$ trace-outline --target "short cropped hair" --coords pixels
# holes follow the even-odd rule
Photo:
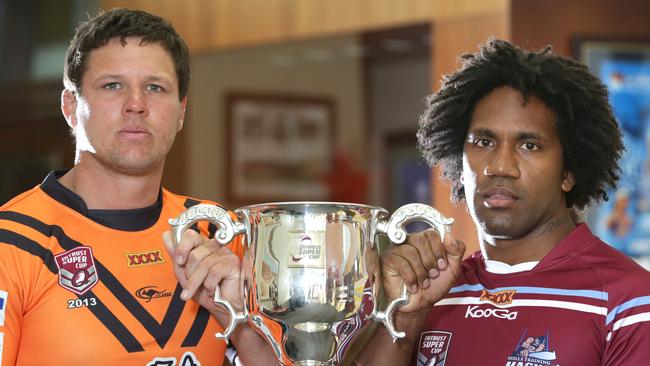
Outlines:
[[[119,38],[124,46],[128,37],[140,37],[142,43],[158,43],[168,52],[173,61],[178,81],[179,96],[181,100],[187,95],[190,77],[190,61],[189,50],[186,44],[172,26],[170,22],[162,18],[143,11],[120,8],[116,8],[101,13],[95,17],[83,22],[78,26],[67,51],[64,68],[64,76],[63,80],[65,88],[76,93],[81,93],[81,83],[85,70],[88,57],[92,51],[105,45],[114,38]]]
[[[556,128],[563,151],[563,169],[572,173],[576,184],[566,195],[567,207],[581,209],[591,203],[608,199],[606,192],[607,186],[616,187],[620,171],[618,162],[624,150],[620,131],[608,101],[608,92],[603,83],[589,71],[586,66],[574,60],[553,54],[550,45],[538,52],[528,52],[506,41],[493,39],[482,45],[477,53],[461,55],[462,65],[460,69],[444,78],[441,89],[427,98],[427,108],[420,118],[420,126],[417,134],[419,148],[429,165],[439,165],[442,170],[442,178],[452,185],[452,201],[456,203],[465,199],[465,192],[461,181],[463,149],[473,110],[479,100],[498,87],[507,86],[520,91],[527,102],[531,95],[539,99],[557,115]]]

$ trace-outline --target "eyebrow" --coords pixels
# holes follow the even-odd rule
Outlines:
[[[468,136],[473,135],[478,135],[488,137],[496,137],[496,135],[492,130],[484,128],[478,128],[473,130],[469,130],[467,133]]]
[[[517,140],[536,140],[544,142],[548,140],[540,134],[536,132],[526,131],[522,131],[517,134]],[[496,138],[496,134],[493,130],[485,128],[479,128],[472,130],[468,131],[467,136],[480,136],[492,138]]]
[[[123,79],[125,75],[119,74],[107,74],[103,75],[101,75],[96,79]],[[152,81],[169,81],[166,77],[162,76],[153,75],[146,78],[148,79],[145,80]]]
[[[522,132],[518,134],[518,139],[521,140],[536,140],[544,142],[546,140],[543,136],[538,133],[532,132]]]

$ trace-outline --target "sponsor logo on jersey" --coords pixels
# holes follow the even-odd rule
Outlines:
[[[188,351],[184,353],[182,357],[178,360],[174,357],[157,357],[148,363],[147,362],[147,366],[201,366],[201,364],[193,352]]]
[[[427,331],[422,333],[421,333],[418,350],[417,365],[420,366],[444,366],[446,361],[447,351],[452,337],[452,333],[443,331]]]
[[[516,290],[506,290],[495,292],[493,293],[485,289],[483,289],[481,294],[479,300],[484,301],[488,301],[493,303],[499,305],[511,304],[513,300],[514,295],[516,294]]]
[[[152,299],[156,299],[166,297],[171,297],[172,293],[165,290],[157,290],[157,286],[146,286],[139,289],[135,292],[136,297],[145,300],[148,304]]]
[[[156,264],[164,263],[161,250],[152,250],[148,251],[139,253],[126,253],[124,254],[127,260],[127,265],[130,267],[137,267]]]
[[[556,352],[550,349],[549,348],[549,332],[545,335],[531,335],[524,331],[521,336],[514,350],[510,356],[508,356],[504,366],[558,366]]]
[[[518,312],[507,309],[503,309],[493,308],[482,309],[477,305],[473,306],[468,306],[466,310],[465,318],[488,318],[492,317],[496,318],[501,319],[513,320],[517,318]]]
[[[78,295],[82,295],[88,291],[98,283],[98,276],[93,257],[92,248],[85,246],[81,246],[59,254],[55,256],[55,262],[59,270],[59,284],[66,289]]]
[[[7,306],[7,303],[8,293],[5,291],[0,290],[0,326],[4,326],[5,316],[5,310]]]

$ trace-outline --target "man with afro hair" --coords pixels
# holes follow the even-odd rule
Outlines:
[[[607,88],[581,63],[553,54],[550,47],[532,53],[503,40],[490,40],[476,53],[462,56],[462,68],[445,78],[442,88],[427,99],[427,108],[421,118],[418,134],[420,149],[428,162],[441,168],[443,178],[451,184],[453,202],[465,201],[478,230],[480,250],[463,260],[464,244],[448,234],[443,241],[432,231],[411,235],[405,245],[391,247],[382,257],[383,280],[388,299],[396,298],[404,284],[409,289],[410,301],[395,312],[395,328],[406,332],[406,338],[395,342],[384,329],[378,326],[359,362],[371,365],[628,365],[648,364],[650,349],[642,344],[650,335],[650,273],[591,233],[587,225],[579,220],[580,211],[592,203],[607,199],[606,188],[615,186],[620,172],[618,162],[624,149],[620,130],[609,106]]]

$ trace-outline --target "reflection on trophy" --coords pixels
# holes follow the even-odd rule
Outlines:
[[[392,300],[382,312],[377,306],[381,288],[380,254],[376,244],[377,234],[385,234],[393,244],[402,244],[408,235],[403,226],[413,221],[423,221],[435,228],[442,237],[450,232],[453,220],[444,217],[432,207],[421,204],[410,204],[401,207],[391,215],[382,208],[357,204],[320,202],[286,202],[245,206],[234,211],[238,220],[232,220],[228,212],[218,206],[202,204],[192,207],[170,222],[174,239],[178,244],[183,231],[198,221],[207,220],[219,226],[214,238],[224,245],[230,242],[235,235],[244,234],[246,250],[242,262],[244,309],[238,314],[215,290],[215,303],[223,305],[230,313],[230,321],[224,332],[216,335],[221,339],[227,339],[239,322],[248,321],[271,345],[280,363],[287,365],[338,365],[353,339],[372,320],[383,323],[394,340],[405,336],[393,327],[393,314],[396,308],[408,302],[408,295],[404,287],[400,298]]]

